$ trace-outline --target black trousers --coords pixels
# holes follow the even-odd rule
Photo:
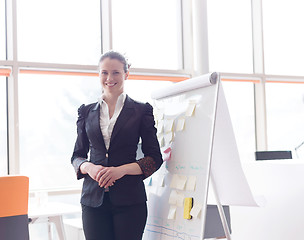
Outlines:
[[[105,193],[104,198],[103,204],[99,207],[95,208],[82,205],[82,217],[84,233],[87,240],[141,240],[145,226],[147,217],[147,207],[145,203],[129,206],[117,207],[112,205],[109,198],[109,193]]]

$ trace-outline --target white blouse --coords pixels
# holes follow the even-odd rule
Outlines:
[[[108,105],[104,100],[104,98],[103,94],[99,100],[100,108],[100,126],[104,140],[107,151],[109,149],[110,141],[113,129],[117,119],[123,107],[126,96],[126,95],[127,94],[123,93],[118,97],[113,116],[110,118]]]

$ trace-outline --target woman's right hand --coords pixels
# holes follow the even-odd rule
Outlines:
[[[93,179],[96,181],[98,181],[97,178],[99,172],[103,169],[105,168],[101,165],[96,165],[92,163],[88,162],[84,162],[82,165],[81,163],[80,170],[82,174],[87,174]]]

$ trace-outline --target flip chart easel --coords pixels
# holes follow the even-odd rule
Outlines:
[[[148,192],[148,220],[143,240],[170,240],[174,239],[191,240],[201,240],[204,236],[205,219],[208,195],[213,197],[218,207],[226,237],[230,240],[231,238],[222,205],[245,205],[249,206],[256,205],[241,167],[231,122],[220,79],[219,73],[211,73],[175,84],[152,94],[152,98],[155,99],[156,122],[158,129],[158,135],[166,161],[159,171],[146,180],[146,184]],[[189,220],[183,219],[183,213],[182,200],[191,196],[194,200],[193,209],[197,210],[193,219]],[[196,179],[195,189],[185,187],[190,180]],[[209,186],[209,179],[212,184],[213,192]],[[173,152],[168,153],[168,148]]]

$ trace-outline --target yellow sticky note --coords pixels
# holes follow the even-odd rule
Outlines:
[[[177,123],[176,128],[177,133],[178,131],[182,131],[184,128],[185,122],[185,118],[180,118]]]
[[[198,218],[202,208],[202,204],[198,203],[195,203],[191,211],[190,212],[191,216],[194,218]]]
[[[194,191],[196,186],[196,176],[188,176],[187,182],[186,185],[186,190],[189,191]]]
[[[178,207],[175,206],[170,206],[169,212],[168,215],[168,219],[175,219],[176,212],[176,208]]]
[[[185,116],[189,117],[193,115],[196,105],[197,104],[193,102],[189,102],[188,107],[186,111]]]
[[[184,204],[184,213],[183,215],[184,219],[190,219],[192,218],[190,214],[191,208],[192,210],[193,198],[188,198],[190,197],[186,198],[185,197]]]

